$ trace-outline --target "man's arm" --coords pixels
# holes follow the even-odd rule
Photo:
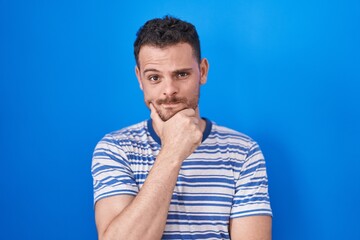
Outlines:
[[[232,240],[272,240],[272,216],[248,216],[250,217],[235,218],[230,220],[230,236]]]
[[[176,182],[179,169],[181,165],[181,161],[176,160],[172,161],[174,157],[163,152],[158,155],[155,163],[146,180],[143,186],[136,197],[130,196],[118,196],[106,198],[99,200],[95,206],[96,222],[98,230],[99,239],[160,239],[162,235],[165,225],[169,206],[173,190]]]
[[[136,197],[121,195],[102,199],[97,202],[95,207],[96,223],[99,235],[99,239],[160,239],[165,228],[168,211],[172,195],[183,160],[187,158],[197,147],[201,143],[202,134],[194,109],[186,109],[179,112],[166,122],[161,120],[151,104],[151,116],[155,128],[161,139],[162,144],[162,148],[144,184]]]
[[[268,182],[264,157],[257,143],[256,142],[252,142],[247,154],[243,165],[242,166],[238,181],[236,183],[236,191],[234,199],[233,212],[229,227],[229,231],[231,238],[237,240],[241,239],[250,240],[270,240],[272,233],[272,215],[268,193]]]

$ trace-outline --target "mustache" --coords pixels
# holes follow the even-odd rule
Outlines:
[[[182,98],[174,96],[170,97],[166,97],[165,99],[160,99],[156,100],[156,104],[158,105],[163,104],[169,104],[184,103],[186,104],[187,103],[187,99],[186,98]]]

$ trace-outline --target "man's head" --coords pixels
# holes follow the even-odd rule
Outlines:
[[[163,18],[156,18],[148,21],[141,27],[137,33],[137,37],[134,43],[134,53],[137,66],[139,66],[139,54],[141,47],[146,45],[161,48],[167,47],[179,43],[188,43],[192,47],[194,56],[198,60],[199,64],[201,59],[200,43],[198,35],[195,26],[190,23],[181,20],[170,16],[166,16]]]
[[[208,63],[206,59],[200,60],[200,49],[198,36],[193,25],[174,18],[166,17],[163,19],[156,19],[148,21],[138,32],[138,37],[134,43],[135,49],[134,51],[137,63],[135,70],[140,86],[144,93],[145,104],[149,107],[151,102],[157,111],[161,119],[165,121],[169,119],[178,112],[186,108],[192,108],[198,112],[198,104],[200,89],[200,85],[205,83],[207,79]]]

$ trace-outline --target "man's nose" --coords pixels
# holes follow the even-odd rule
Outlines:
[[[164,82],[163,95],[167,96],[171,96],[177,94],[179,90],[177,85],[176,81],[175,81],[172,79],[166,79]]]

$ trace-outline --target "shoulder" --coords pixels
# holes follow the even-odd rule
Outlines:
[[[143,121],[132,125],[109,133],[104,136],[105,140],[106,138],[111,139],[117,141],[131,140],[134,139],[140,139],[147,135],[148,132],[147,123],[146,121]]]
[[[242,146],[247,148],[251,148],[252,146],[257,145],[256,141],[249,136],[243,133],[233,129],[223,126],[216,124],[218,123],[212,122],[212,129],[211,133],[212,137],[225,141],[229,141],[235,144],[238,144]]]
[[[138,123],[109,133],[104,136],[103,137],[98,143],[96,147],[96,149],[101,148],[121,148],[133,145],[137,142],[137,143],[144,142],[147,140],[148,136],[147,121],[143,121]]]

